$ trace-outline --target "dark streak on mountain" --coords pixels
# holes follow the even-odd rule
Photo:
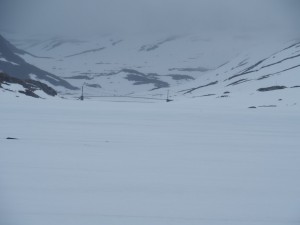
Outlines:
[[[159,48],[162,45],[168,42],[174,41],[175,40],[179,38],[176,36],[172,36],[174,37],[165,38],[167,39],[158,42],[154,44],[146,45],[142,46],[140,49],[140,51],[152,51]]]
[[[228,81],[240,76],[242,76],[256,72],[258,71],[250,71],[248,72],[237,74],[228,78],[229,79],[227,79],[223,81]]]
[[[258,72],[260,70],[253,70],[255,71],[251,70],[255,68],[264,62],[264,61],[268,59],[266,58],[247,68],[241,73],[235,75],[230,77],[224,81],[228,81],[240,76],[242,76],[252,73]]]
[[[169,74],[171,75],[165,75],[171,77],[172,77],[173,80],[195,80],[195,78],[191,76],[185,75]]]
[[[234,82],[227,85],[226,87],[231,86],[233,86],[243,83],[250,81],[251,80],[245,79],[241,79],[239,80]]]
[[[288,71],[295,69],[299,67],[300,67],[300,63],[299,65],[294,66],[290,68],[285,69],[277,72],[265,75],[257,79],[258,80],[260,80],[265,79],[278,74]]]
[[[266,60],[268,59],[266,58],[264,59],[249,67],[245,70],[244,69],[243,73],[246,73],[252,70],[261,64]]]
[[[209,69],[202,67],[199,67],[195,68],[173,68],[169,69],[169,71],[173,71],[188,72],[205,72],[209,71]]]
[[[66,79],[78,79],[87,80],[91,80],[94,79],[88,76],[82,75],[78,75],[78,76],[64,77]]]
[[[256,91],[263,92],[271,91],[278,90],[282,90],[288,88],[285,86],[270,86],[272,87],[260,88]]]
[[[49,51],[58,47],[65,44],[77,44],[84,43],[84,41],[77,40],[73,39],[75,40],[66,40],[58,38],[54,38],[54,39],[50,41],[50,43],[43,49],[47,49],[45,50]]]
[[[76,56],[85,54],[98,52],[103,50],[107,48],[105,47],[100,47],[102,48],[92,49],[88,50],[77,53],[67,56],[64,57],[67,58],[68,58]]]
[[[212,82],[208,84],[201,86],[197,86],[199,87],[183,90],[178,92],[184,92],[184,94],[192,93],[194,91],[198,89],[214,85],[218,84],[218,81],[214,81],[216,82]]]
[[[266,68],[271,66],[276,65],[288,60],[300,57],[300,54],[297,55],[283,59],[277,62],[263,66],[262,68]]]

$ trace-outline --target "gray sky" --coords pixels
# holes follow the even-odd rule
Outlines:
[[[1,25],[16,30],[25,30],[33,33],[38,31],[43,32],[49,31],[57,33],[64,32],[98,32],[102,33],[111,32],[156,32],[160,31],[171,32],[181,32],[198,31],[210,29],[268,29],[276,27],[285,27],[290,26],[295,19],[291,17],[294,7],[289,8],[291,0],[0,0]]]

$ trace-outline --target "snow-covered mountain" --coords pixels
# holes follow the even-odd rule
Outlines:
[[[16,47],[0,35],[0,71],[20,80],[34,80],[46,83],[53,87],[58,89],[60,88],[70,90],[76,90],[76,87],[73,86],[66,81],[59,77],[27,62],[24,58],[29,55],[31,57],[36,58],[40,58],[26,51],[20,49]]]
[[[32,38],[17,38],[13,36],[7,37],[20,49],[16,54],[35,66],[58,76],[78,89],[77,91],[72,88],[59,89],[60,93],[67,95],[79,96],[81,86],[85,86],[84,91],[86,96],[141,96],[164,99],[168,90],[172,98],[201,98],[201,101],[225,101],[236,100],[244,102],[250,107],[273,106],[288,104],[297,104],[297,97],[299,90],[300,82],[298,74],[300,70],[300,42],[296,40],[291,41],[266,39],[258,40],[246,35],[237,35],[233,37],[200,35],[170,35],[116,36],[110,35],[74,38],[58,37],[48,39],[40,36]],[[42,79],[30,75],[30,78]],[[38,58],[34,55],[44,56]]]
[[[10,38],[16,46],[29,52],[36,55],[45,56],[41,59],[28,54],[23,56],[27,61],[54,74],[58,74],[76,87],[80,87],[85,84],[85,90],[88,94],[99,95],[131,95],[166,88],[172,88],[183,84],[190,83],[199,78],[209,71],[214,70],[238,54],[242,46],[248,45],[252,42],[243,37],[235,37],[233,40],[227,37],[217,38],[207,35],[160,35],[118,36],[109,35],[77,38],[56,38],[46,39],[42,37],[26,38],[22,39],[14,37]]]
[[[212,101],[212,99],[223,99],[230,102],[230,98],[237,99],[248,104],[253,104],[252,107],[262,106],[293,105],[299,103],[300,79],[300,40],[294,40],[286,43],[278,43],[267,46],[259,46],[246,53],[241,54],[224,65],[215,70],[206,73],[192,83],[171,89],[173,96],[183,96],[191,98],[209,98],[205,101]]]

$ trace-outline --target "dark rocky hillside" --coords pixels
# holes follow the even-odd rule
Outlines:
[[[44,92],[48,95],[53,97],[57,95],[57,92],[52,88],[45,84],[41,82],[30,79],[22,80],[8,75],[0,72],[0,88],[1,88],[7,91],[17,92],[25,95],[37,98],[40,98],[40,96],[34,92],[40,90]],[[9,87],[13,84],[17,84],[21,86],[22,90],[14,90]]]

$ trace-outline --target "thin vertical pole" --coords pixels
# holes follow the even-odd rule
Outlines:
[[[82,94],[80,98],[81,102],[82,101],[84,100],[83,87],[85,86],[82,86]]]
[[[167,92],[167,97],[166,102],[171,102],[173,100],[169,99],[169,89]]]

